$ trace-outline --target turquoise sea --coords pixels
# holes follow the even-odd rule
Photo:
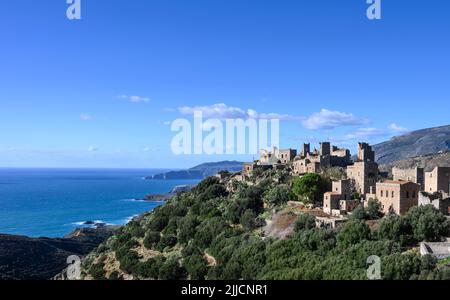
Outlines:
[[[194,184],[198,181],[184,180],[163,181],[159,180],[144,180],[144,177],[161,172],[166,170],[141,170],[79,169],[0,169],[0,233],[23,235],[34,237],[63,237],[75,229],[88,226],[82,223],[89,221],[118,225],[126,224],[132,217],[155,208],[164,203],[139,201],[135,199],[142,199],[147,194],[167,193],[176,185]]]

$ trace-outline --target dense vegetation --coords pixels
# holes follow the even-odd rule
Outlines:
[[[113,255],[120,264],[120,271],[139,279],[357,279],[366,279],[367,261],[368,256],[377,255],[382,259],[382,279],[450,279],[450,270],[431,257],[421,257],[416,250],[419,241],[438,241],[449,232],[449,224],[445,217],[430,206],[413,208],[405,217],[389,216],[382,218],[377,228],[368,227],[367,220],[380,219],[379,204],[373,201],[365,210],[362,206],[350,221],[338,230],[316,229],[313,216],[302,213],[295,224],[295,233],[287,239],[280,240],[264,237],[262,228],[268,215],[285,206],[288,201],[300,197],[315,203],[320,198],[327,180],[316,176],[293,180],[282,171],[271,171],[256,178],[253,185],[229,180],[222,181],[214,177],[208,178],[196,186],[191,192],[178,194],[163,206],[124,227],[119,234],[109,240],[84,261],[85,274],[97,279],[108,277],[103,268],[107,262],[106,257]],[[107,278],[116,280],[118,275],[116,270]],[[143,248],[151,254],[146,256],[137,250]]]

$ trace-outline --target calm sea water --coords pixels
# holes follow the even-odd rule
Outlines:
[[[61,237],[80,227],[83,222],[90,221],[96,221],[119,225],[127,223],[132,217],[155,208],[163,203],[133,201],[133,199],[141,199],[148,193],[168,193],[174,186],[188,184],[195,184],[197,181],[187,180],[162,181],[144,180],[143,177],[161,172],[162,170],[103,170],[47,169],[0,169],[0,233],[23,235],[34,237]]]

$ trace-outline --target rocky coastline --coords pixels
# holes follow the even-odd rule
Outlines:
[[[67,267],[67,257],[74,255],[81,257],[86,255],[115,233],[121,226],[98,225],[93,228],[83,228],[77,229],[68,235],[62,238],[33,238],[22,236],[4,234],[0,234],[0,280],[49,280],[59,273]]]

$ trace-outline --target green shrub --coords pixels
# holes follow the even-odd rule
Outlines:
[[[383,215],[380,202],[376,200],[369,200],[366,211],[367,219],[372,220],[380,219]]]
[[[304,230],[312,229],[316,227],[315,218],[314,216],[306,213],[302,214],[301,214],[295,223],[294,227],[294,231],[297,232]]]
[[[251,230],[255,228],[255,221],[256,215],[254,211],[250,209],[247,209],[243,214],[240,219],[240,224],[247,230]]]
[[[89,273],[95,281],[96,280],[104,280],[106,279],[105,274],[106,276],[106,273],[104,269],[105,264],[101,261],[96,264],[91,265],[89,272]]]
[[[411,225],[414,237],[417,242],[425,241],[432,242],[438,242],[442,240],[444,236],[448,234],[450,228],[450,224],[444,215],[431,205],[421,206],[414,207],[409,210],[405,216],[405,220]]]
[[[293,186],[292,191],[297,197],[302,198],[305,202],[314,204],[319,203],[323,201],[323,195],[329,188],[330,183],[325,179],[323,179],[320,175],[313,173],[309,173],[301,177],[295,178],[293,181]]]
[[[140,222],[135,221],[131,221],[133,222],[130,222],[126,228],[127,228],[127,231],[131,236],[141,238],[145,236],[145,230],[142,226],[141,228]]]
[[[206,275],[208,271],[207,263],[203,256],[198,253],[196,253],[184,259],[183,264],[184,267],[189,275],[190,279],[195,280],[204,280]]]
[[[355,221],[362,221],[366,220],[367,215],[366,212],[365,208],[364,208],[363,204],[360,204],[353,210],[351,215],[351,219]]]
[[[339,245],[346,247],[353,245],[365,240],[369,240],[371,234],[370,229],[365,223],[357,221],[349,221],[340,229],[336,237]]]
[[[390,215],[385,217],[380,221],[378,231],[378,238],[381,239],[393,241],[398,242],[400,245],[405,246],[413,244],[414,242],[411,225],[403,218],[399,216],[395,215]]]
[[[186,270],[181,266],[180,265],[177,258],[175,257],[169,257],[160,268],[159,271],[159,279],[164,280],[178,280],[185,279],[187,274],[186,275]]]
[[[196,228],[199,223],[196,216],[192,215],[188,215],[181,219],[180,220],[178,226],[179,230],[178,235],[178,241],[183,244],[185,244],[191,239],[195,236]]]
[[[156,246],[155,249],[162,252],[165,248],[170,247],[170,248],[175,246],[177,243],[177,238],[175,235],[167,234],[168,235],[163,235],[159,242]]]
[[[120,263],[120,269],[129,274],[134,274],[139,263],[139,256],[136,252],[132,250],[127,247],[123,247],[116,251],[116,257]]]
[[[157,256],[152,258],[151,258],[145,262],[139,264],[137,268],[137,273],[141,278],[150,279],[155,279],[155,280],[159,278],[159,271],[163,265],[166,259],[162,256]]]
[[[199,226],[198,226],[194,237],[196,246],[202,249],[205,249],[209,247],[214,238],[224,231],[228,226],[224,219],[220,217],[215,217],[204,222]]]
[[[160,241],[161,237],[160,233],[155,231],[148,231],[144,239],[144,245],[147,249],[151,249]]]
[[[293,198],[293,194],[289,186],[285,185],[278,185],[273,188],[268,190],[264,195],[264,202],[268,203],[271,207],[276,206],[287,204],[286,203]]]

